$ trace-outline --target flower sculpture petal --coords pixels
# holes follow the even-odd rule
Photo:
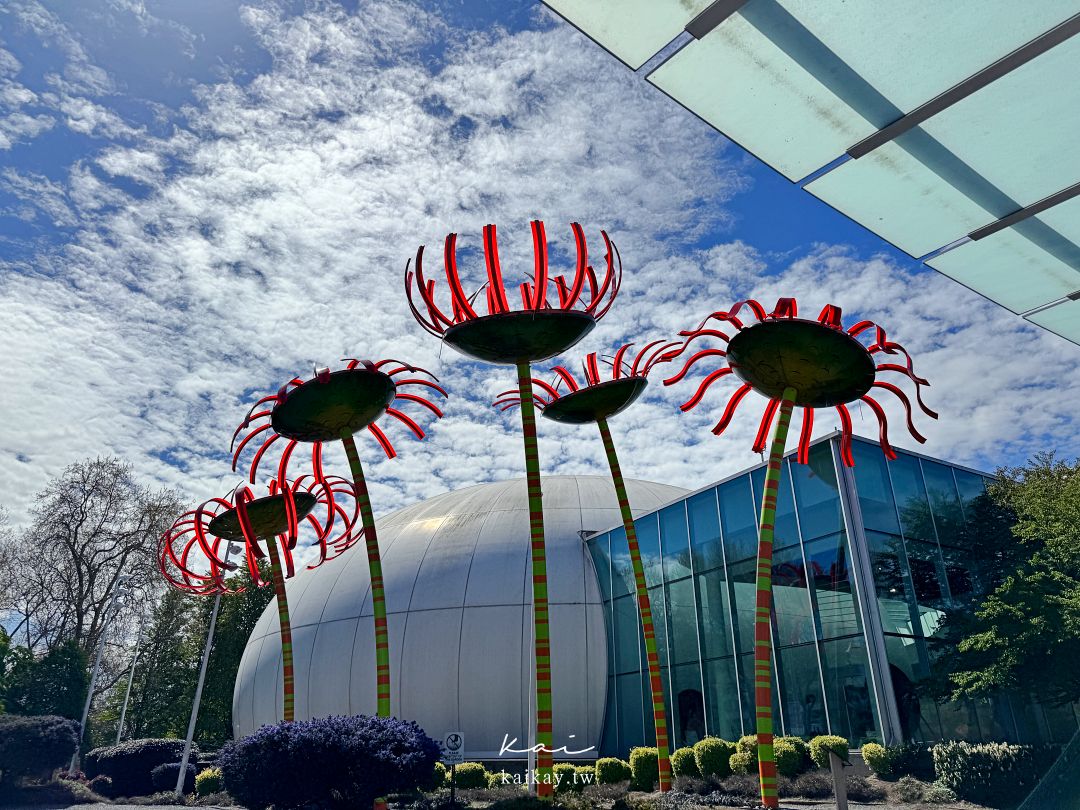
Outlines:
[[[577,259],[573,275],[551,276],[546,232],[542,221],[532,221],[533,271],[530,280],[518,284],[521,308],[514,310],[500,263],[495,225],[486,225],[483,230],[483,252],[487,281],[470,296],[464,290],[457,264],[457,234],[451,232],[444,241],[443,266],[450,299],[438,305],[436,282],[423,274],[424,245],[417,250],[414,264],[406,263],[405,286],[410,308],[419,325],[467,356],[493,363],[514,365],[517,369],[526,469],[532,555],[535,683],[536,688],[537,794],[545,798],[553,796],[551,680],[546,561],[541,485],[530,362],[554,357],[572,347],[591,331],[611,306],[621,285],[622,269],[618,250],[604,231],[600,231],[605,245],[605,270],[601,280],[590,264],[584,231],[578,223],[571,223]],[[474,300],[485,291],[486,314],[481,314]]]
[[[260,398],[234,433],[232,463],[235,470],[245,449],[257,438],[263,439],[251,458],[248,469],[249,480],[254,482],[260,462],[270,447],[281,438],[286,440],[278,456],[277,482],[286,481],[297,443],[311,444],[310,475],[314,481],[326,481],[322,460],[325,442],[341,440],[348,459],[353,479],[351,487],[361,513],[372,591],[376,652],[377,715],[390,717],[391,682],[388,629],[380,551],[374,517],[362,464],[353,436],[363,429],[371,434],[389,459],[397,456],[393,444],[376,422],[384,415],[405,426],[418,441],[427,435],[418,422],[401,409],[408,405],[418,405],[439,419],[444,413],[429,397],[435,395],[448,396],[432,373],[398,360],[386,359],[375,362],[350,358],[342,370],[319,369],[311,380],[292,379],[275,394]]]
[[[721,359],[720,368],[712,368],[681,408],[684,412],[696,408],[715,381],[733,374],[743,382],[731,395],[713,432],[718,435],[728,427],[740,402],[753,389],[768,399],[752,448],[759,453],[765,449],[770,428],[776,422],[766,472],[759,531],[754,647],[756,728],[762,805],[778,808],[776,763],[773,748],[771,663],[772,553],[776,504],[787,434],[793,407],[803,409],[797,460],[807,464],[815,408],[835,407],[842,425],[841,454],[845,466],[855,464],[851,449],[852,424],[847,405],[855,400],[866,403],[878,419],[880,444],[887,458],[897,458],[888,440],[886,413],[869,392],[876,388],[895,394],[906,409],[908,431],[919,442],[926,441],[913,425],[911,401],[894,383],[877,380],[878,372],[900,373],[914,383],[918,405],[930,418],[938,417],[922,400],[921,388],[929,383],[914,373],[911,357],[901,345],[888,339],[883,328],[865,319],[844,330],[839,306],[827,305],[815,320],[798,319],[795,298],[781,298],[770,314],[754,300],[742,301],[727,311],[713,312],[695,329],[679,333],[685,338],[680,348],[664,356],[671,361],[689,350],[692,343],[708,337],[724,345],[692,351],[679,372],[665,380],[665,386],[677,383],[706,358]],[[875,362],[877,354],[901,355],[906,363]],[[754,321],[745,325],[739,314],[744,310]],[[873,335],[870,345],[859,339],[863,335]]]
[[[238,566],[229,561],[230,543],[242,543],[247,567],[256,586],[273,585],[277,600],[282,647],[284,720],[294,720],[294,677],[291,634],[285,580],[295,574],[294,551],[302,531],[309,530],[320,557],[307,568],[314,568],[344,551],[360,539],[354,528],[360,512],[350,481],[334,477],[306,477],[281,486],[277,480],[271,481],[266,495],[259,497],[247,486],[240,487],[227,498],[213,498],[181,516],[159,539],[158,550],[159,570],[169,585],[196,595],[233,594],[224,576]],[[271,571],[269,582],[261,574],[259,562],[268,558]]]
[[[624,481],[607,419],[623,411],[639,398],[648,384],[647,376],[655,364],[666,359],[666,353],[680,344],[655,341],[644,346],[630,361],[628,357],[632,344],[621,345],[612,359],[610,379],[603,379],[597,352],[587,354],[583,362],[584,385],[580,384],[570,371],[560,365],[552,369],[556,376],[552,384],[535,378],[531,382],[541,391],[534,397],[545,418],[568,424],[596,423],[601,433],[622,517],[635,578],[638,606],[646,648],[658,759],[658,779],[661,792],[671,789],[670,746],[662,681],[650,600],[633,517]],[[522,404],[518,389],[501,392],[493,405],[503,411]],[[560,393],[559,387],[565,385],[566,393]]]

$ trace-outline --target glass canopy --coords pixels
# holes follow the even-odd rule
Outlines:
[[[1011,0],[914,0],[904,3],[845,3],[816,0],[652,0],[544,0],[550,6],[636,70],[686,29],[692,35],[646,77],[650,83],[817,197],[928,265],[1039,325],[1076,342],[1080,327],[1069,327],[1079,313],[1069,297],[1080,290],[1080,152],[1073,147],[1080,124],[1080,42],[1080,0],[1047,0],[1023,5]]]

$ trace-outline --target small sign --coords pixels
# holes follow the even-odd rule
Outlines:
[[[445,734],[442,744],[442,760],[444,764],[451,765],[462,764],[465,760],[464,735],[462,731],[453,731]]]

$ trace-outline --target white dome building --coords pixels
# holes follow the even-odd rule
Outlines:
[[[532,653],[528,510],[524,479],[473,486],[406,507],[378,521],[390,632],[392,714],[416,722],[437,739],[450,730],[464,731],[468,758],[496,758],[506,736],[523,750],[529,740]],[[555,745],[577,750],[600,745],[606,702],[608,651],[601,595],[594,567],[581,533],[607,529],[621,522],[612,482],[605,476],[551,476],[543,479],[549,584]],[[296,675],[296,718],[303,719],[339,714],[375,714],[374,635],[366,554],[361,543],[330,564],[300,573],[288,583]],[[233,700],[233,734],[239,738],[282,718],[281,651],[276,608],[271,602],[254,628],[239,666]],[[626,486],[635,514],[651,511],[686,494],[682,488],[629,479]]]

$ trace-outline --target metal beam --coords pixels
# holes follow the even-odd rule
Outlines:
[[[1076,183],[1031,205],[1016,211],[989,224],[972,231],[968,235],[971,240],[976,241],[1016,224],[1059,204],[1080,195],[1080,183]]]
[[[1080,12],[1057,26],[966,79],[849,148],[847,154],[856,159],[891,141],[930,118],[1080,32]],[[711,7],[700,14],[699,18],[711,11]]]
[[[685,26],[685,31],[691,34],[696,39],[701,39],[742,7],[749,0],[716,0],[712,4],[703,10]]]

